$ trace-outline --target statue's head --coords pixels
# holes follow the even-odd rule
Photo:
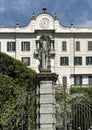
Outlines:
[[[50,41],[50,37],[46,35],[42,35],[40,38],[40,40],[45,41]]]
[[[44,45],[42,44],[46,44],[48,49],[50,45],[50,37],[46,35],[42,35],[39,40],[40,42],[40,48],[43,48]]]

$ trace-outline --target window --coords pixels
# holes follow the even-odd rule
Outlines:
[[[22,62],[26,64],[28,66],[30,66],[30,57],[22,57]]]
[[[60,65],[68,65],[69,64],[69,60],[68,57],[60,57]]]
[[[67,77],[64,76],[62,80],[64,81],[62,81],[63,85],[67,85]]]
[[[27,41],[21,43],[21,51],[30,51],[30,42],[25,42]]]
[[[67,45],[66,41],[63,41],[62,44],[62,51],[67,51]]]
[[[88,41],[88,51],[92,51],[92,41]]]
[[[7,42],[7,51],[15,51],[15,42]]]
[[[88,76],[88,85],[92,85],[92,76]]]
[[[82,57],[74,57],[74,65],[82,65]]]
[[[80,41],[76,41],[76,51],[80,51]]]
[[[92,57],[86,57],[86,65],[92,65]]]
[[[74,85],[78,85],[76,86],[81,85],[82,85],[82,76],[75,76],[74,79]]]

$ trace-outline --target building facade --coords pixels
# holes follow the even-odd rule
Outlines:
[[[12,28],[0,28],[0,51],[6,53],[11,56],[25,63],[27,66],[32,68],[38,72],[39,61],[36,58],[37,53],[36,50],[36,44],[40,37],[44,35],[49,37],[51,40],[51,68],[52,72],[54,72],[59,75],[59,81],[58,81],[61,85],[63,84],[67,84],[67,86],[91,86],[92,84],[92,28],[84,27],[74,27],[72,23],[69,27],[67,27],[63,26],[59,21],[59,20],[56,15],[52,16],[51,14],[47,13],[46,9],[44,8],[42,13],[41,13],[37,16],[33,15],[31,19],[29,24],[27,26],[21,27],[17,20],[16,27]]]

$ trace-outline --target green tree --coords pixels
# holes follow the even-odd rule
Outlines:
[[[67,130],[67,126],[71,129],[70,127],[72,126],[72,129],[74,129],[80,126],[83,130],[85,126],[86,127],[89,128],[90,124],[91,126],[92,114],[92,87],[71,87],[68,92],[67,90],[67,86],[63,86],[59,85],[56,88],[56,98],[57,108],[56,110],[57,120],[59,123],[59,127],[64,127],[61,129]],[[87,116],[85,119],[84,116],[87,115]]]
[[[0,53],[0,118],[0,127],[5,127],[6,130],[11,130],[9,129],[16,130],[14,129],[22,130],[26,129],[30,130],[30,129],[34,130],[35,128],[35,91],[35,82],[34,77],[36,73],[35,72],[35,71],[28,67],[20,61],[13,58],[3,53]]]
[[[63,128],[61,129],[67,130],[67,125],[70,121],[71,119],[71,115],[70,117],[71,113],[71,108],[70,110],[71,100],[72,100],[71,97],[70,93],[67,91],[67,86],[66,85],[60,86],[62,85],[58,85],[56,88],[56,105],[57,107],[56,108],[57,122],[59,125],[58,127],[62,128],[61,127]]]

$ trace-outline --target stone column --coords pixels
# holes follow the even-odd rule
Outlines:
[[[56,130],[55,123],[56,125],[55,112],[56,114],[55,107],[55,83],[57,80],[58,76],[54,73],[41,73],[36,75],[37,87],[37,93],[36,91],[37,97],[37,103],[36,101],[37,109],[37,130]]]

